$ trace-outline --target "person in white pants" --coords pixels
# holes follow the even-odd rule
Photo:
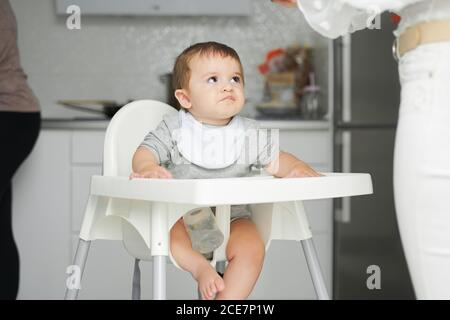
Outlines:
[[[399,59],[399,72],[401,84],[401,99],[394,154],[394,191],[397,216],[402,242],[417,299],[450,299],[450,0],[272,0],[273,2],[292,7],[297,5],[312,28],[324,36],[333,38],[368,27],[376,15],[384,11],[389,10],[399,15],[401,19],[396,32],[395,54]]]

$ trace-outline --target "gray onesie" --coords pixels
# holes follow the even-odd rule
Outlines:
[[[242,152],[237,160],[227,167],[218,169],[210,169],[202,167],[188,161],[179,151],[176,142],[173,138],[172,132],[181,127],[178,113],[171,115],[165,115],[157,127],[146,135],[140,146],[146,147],[154,153],[157,159],[159,164],[171,172],[173,178],[190,179],[220,178],[239,177],[257,175],[263,167],[272,162],[278,155],[278,136],[273,134],[273,131],[265,129],[260,129],[257,121],[252,119],[241,117],[242,122],[244,126],[246,134],[252,132],[249,136],[256,137],[256,140],[246,137]],[[232,221],[238,218],[249,217],[251,213],[248,205],[231,205],[231,219]],[[214,125],[202,124],[206,127],[215,127]]]

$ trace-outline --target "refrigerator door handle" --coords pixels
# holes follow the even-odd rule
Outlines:
[[[352,99],[351,82],[351,35],[347,34],[342,37],[342,54],[341,58],[342,70],[342,97],[341,99],[342,109],[339,121],[342,123],[351,123],[351,110],[352,106],[351,103]],[[341,129],[340,146],[341,150],[341,171],[345,173],[351,173],[351,131]],[[344,197],[341,201],[341,206],[335,209],[335,220],[344,223],[351,223],[351,206],[350,197]]]
[[[342,37],[342,112],[340,122],[347,123],[351,122],[351,110],[352,106],[351,104],[352,98],[351,83],[351,34],[347,34]]]
[[[347,130],[341,132],[342,136],[341,139],[342,168],[341,172],[347,173],[351,173],[351,132]],[[335,220],[339,222],[346,223],[351,223],[351,197],[342,197],[341,208],[336,208],[335,213]]]

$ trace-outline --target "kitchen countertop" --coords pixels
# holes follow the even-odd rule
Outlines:
[[[85,118],[63,119],[42,119],[42,129],[54,129],[61,130],[65,129],[72,130],[106,130],[110,120],[104,119]],[[316,121],[312,120],[280,120],[256,119],[261,125],[261,127],[271,129],[296,130],[325,130],[330,129],[331,123],[326,120],[320,120]]]

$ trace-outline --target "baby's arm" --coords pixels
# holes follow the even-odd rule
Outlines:
[[[160,166],[156,157],[147,147],[140,146],[136,151],[133,157],[132,164],[132,169],[133,171],[129,178],[173,178],[170,172],[161,166]]]
[[[278,157],[270,163],[264,168],[268,173],[272,175],[280,178],[297,177],[315,177],[323,175],[318,173],[307,164],[289,153],[280,150]]]

